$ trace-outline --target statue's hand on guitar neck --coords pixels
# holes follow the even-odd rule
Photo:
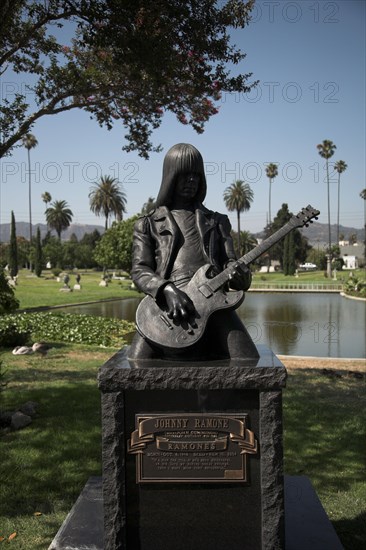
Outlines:
[[[173,283],[169,283],[164,287],[163,292],[166,301],[167,309],[167,316],[175,321],[180,322],[185,320],[189,320],[195,313],[195,309],[194,305],[192,301],[185,292],[176,287]]]
[[[229,284],[231,289],[246,291],[250,286],[252,278],[250,269],[246,265],[242,263],[237,263],[239,262],[233,260],[228,263],[227,267],[231,267],[231,265],[235,265],[235,269],[229,276]]]

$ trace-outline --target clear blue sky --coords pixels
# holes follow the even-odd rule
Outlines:
[[[223,191],[236,179],[244,179],[255,191],[251,210],[242,216],[242,227],[254,232],[261,230],[266,223],[268,208],[268,180],[265,174],[265,165],[272,161],[279,165],[279,174],[272,185],[272,217],[285,201],[293,213],[310,203],[322,211],[319,221],[327,223],[327,202],[324,161],[318,154],[316,145],[326,139],[332,140],[338,147],[331,161],[344,160],[349,167],[341,176],[341,224],[359,228],[363,226],[363,203],[358,194],[366,187],[365,166],[365,0],[318,1],[304,0],[291,2],[257,0],[252,22],[246,29],[232,32],[232,39],[248,56],[234,72],[253,72],[253,79],[260,79],[260,86],[249,95],[225,94],[219,103],[220,111],[207,125],[204,134],[198,135],[191,129],[178,123],[173,115],[166,115],[161,128],[153,135],[154,143],[163,145],[164,153],[152,154],[148,162],[134,154],[122,152],[124,129],[117,125],[109,132],[90,119],[87,113],[76,111],[41,119],[32,130],[40,145],[30,153],[34,171],[32,191],[33,223],[44,223],[44,205],[40,195],[47,190],[54,199],[65,199],[74,213],[74,222],[104,224],[104,219],[95,217],[89,210],[88,194],[92,183],[105,174],[120,178],[127,196],[127,217],[137,213],[149,196],[156,197],[160,185],[162,163],[165,152],[177,142],[193,143],[202,153],[206,166],[208,192],[205,204],[211,209],[224,212]],[[24,148],[19,148],[1,162],[1,223],[9,223],[12,209],[17,221],[28,221],[27,155]],[[336,223],[337,205],[336,199],[337,177],[332,173],[331,223]],[[3,78],[1,84],[3,96],[25,83]],[[231,223],[236,227],[236,215],[230,212]]]

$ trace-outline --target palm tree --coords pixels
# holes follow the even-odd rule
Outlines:
[[[246,254],[252,250],[258,243],[256,238],[248,231],[242,231],[241,234],[241,247],[240,254],[241,256]]]
[[[278,167],[275,163],[270,163],[266,168],[266,174],[269,179],[269,218],[268,223],[271,224],[271,187],[273,179],[278,175]]]
[[[61,233],[70,226],[72,219],[73,213],[68,207],[67,202],[63,200],[57,201],[57,200],[52,203],[50,207],[46,209],[46,219],[47,223],[50,228],[55,230],[57,234],[60,242],[61,240]]]
[[[105,230],[108,229],[109,214],[113,213],[119,221],[122,220],[123,215],[126,211],[126,195],[119,186],[118,180],[109,176],[102,176],[99,183],[95,183],[93,188],[91,188],[89,195],[91,211],[97,215],[105,215]]]
[[[241,239],[240,234],[240,213],[249,210],[254,197],[254,193],[248,184],[241,180],[235,180],[230,186],[225,189],[224,194],[224,200],[226,207],[229,211],[236,211],[237,213],[238,238],[237,245],[238,253],[240,253],[241,244],[240,246]]]
[[[29,196],[29,239],[31,245],[32,239],[32,220],[31,197],[31,170],[30,153],[30,149],[35,148],[38,144],[38,142],[34,135],[29,133],[23,137],[22,141],[24,146],[27,150],[28,154],[28,172],[29,180],[28,178],[29,186],[28,192]]]
[[[327,274],[328,278],[332,278],[331,267],[331,258],[332,260],[331,251],[331,235],[330,212],[330,201],[329,178],[329,159],[333,156],[336,146],[331,140],[324,140],[322,143],[317,145],[318,152],[321,157],[326,159],[326,167],[327,185],[328,207],[328,244],[327,267]]]
[[[335,169],[338,173],[338,199],[337,220],[337,238],[336,243],[338,246],[339,242],[339,227],[340,207],[340,176],[347,168],[347,164],[342,160],[335,162]]]
[[[52,198],[50,193],[46,191],[41,196],[42,199],[46,206],[46,210],[47,208],[47,204],[51,202]]]
[[[47,211],[47,204],[51,202],[52,198],[50,193],[46,191],[41,196],[42,199],[45,204],[46,209]],[[48,223],[47,225],[47,231],[48,229]]]

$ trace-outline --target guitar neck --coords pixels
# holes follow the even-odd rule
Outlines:
[[[214,291],[216,291],[229,281],[230,276],[235,269],[236,264],[241,264],[248,265],[251,263],[284,237],[298,226],[290,222],[289,222],[280,229],[239,259],[216,276],[208,281],[209,287]]]
[[[297,227],[289,222],[260,244],[239,259],[238,262],[247,265],[251,263],[275,244],[283,238],[294,229]]]

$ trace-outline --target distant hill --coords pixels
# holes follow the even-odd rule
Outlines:
[[[323,242],[326,243],[328,242],[328,225],[316,222],[314,222],[306,228],[302,229],[303,234],[308,238],[310,244],[313,245]],[[339,234],[344,236],[344,240],[348,240],[352,234],[356,235],[357,241],[358,243],[362,243],[364,240],[364,229],[357,229],[357,228],[340,225],[339,230]],[[331,239],[332,243],[336,243],[337,233],[337,225],[332,223],[331,228]]]
[[[315,246],[324,244],[328,242],[328,225],[315,222],[306,227],[301,230],[308,239],[310,245]],[[71,224],[69,228],[62,234],[62,240],[65,241],[69,240],[71,235],[74,233],[79,241],[85,233],[92,233],[96,228],[102,235],[104,232],[104,227],[99,225],[77,224]],[[350,227],[340,225],[340,234],[344,234],[345,240],[349,240],[350,235],[356,234],[358,243],[363,243],[364,239],[364,230]],[[16,222],[16,230],[17,236],[29,237],[29,224],[26,222]],[[10,242],[10,224],[0,224],[0,242]],[[42,239],[46,235],[47,229],[46,224],[37,224],[33,226],[33,235],[36,235],[37,228],[39,225]],[[332,243],[334,243],[336,238],[336,224],[332,224],[331,229]],[[263,232],[259,232],[253,235],[257,238],[263,238]],[[53,230],[52,234],[57,235]]]
[[[99,225],[75,224],[71,224],[69,228],[61,234],[63,242],[69,240],[71,235],[74,233],[79,241],[83,237],[85,233],[91,233],[95,230],[98,230],[102,235],[104,232],[104,227]],[[29,237],[29,224],[26,222],[16,222],[16,231],[17,237],[22,236],[28,239]],[[5,243],[10,241],[10,233],[11,229],[10,224],[0,224],[0,241]],[[32,226],[33,230],[32,231],[33,235],[36,235],[38,226],[40,228],[41,238],[44,238],[48,229],[46,224],[37,224]],[[56,232],[52,230],[52,234],[56,236]]]
[[[328,243],[328,224],[325,224],[317,222],[313,222],[307,227],[301,229],[302,233],[308,240],[310,245],[315,246],[319,244],[320,246],[323,244]],[[364,240],[364,229],[359,229],[352,227],[348,227],[340,225],[339,233],[344,235],[345,240],[349,240],[350,235],[355,234],[357,238],[357,242],[362,243]],[[334,223],[331,227],[331,238],[333,244],[336,240],[337,231],[337,227]],[[255,234],[255,237],[263,238],[263,232]]]

